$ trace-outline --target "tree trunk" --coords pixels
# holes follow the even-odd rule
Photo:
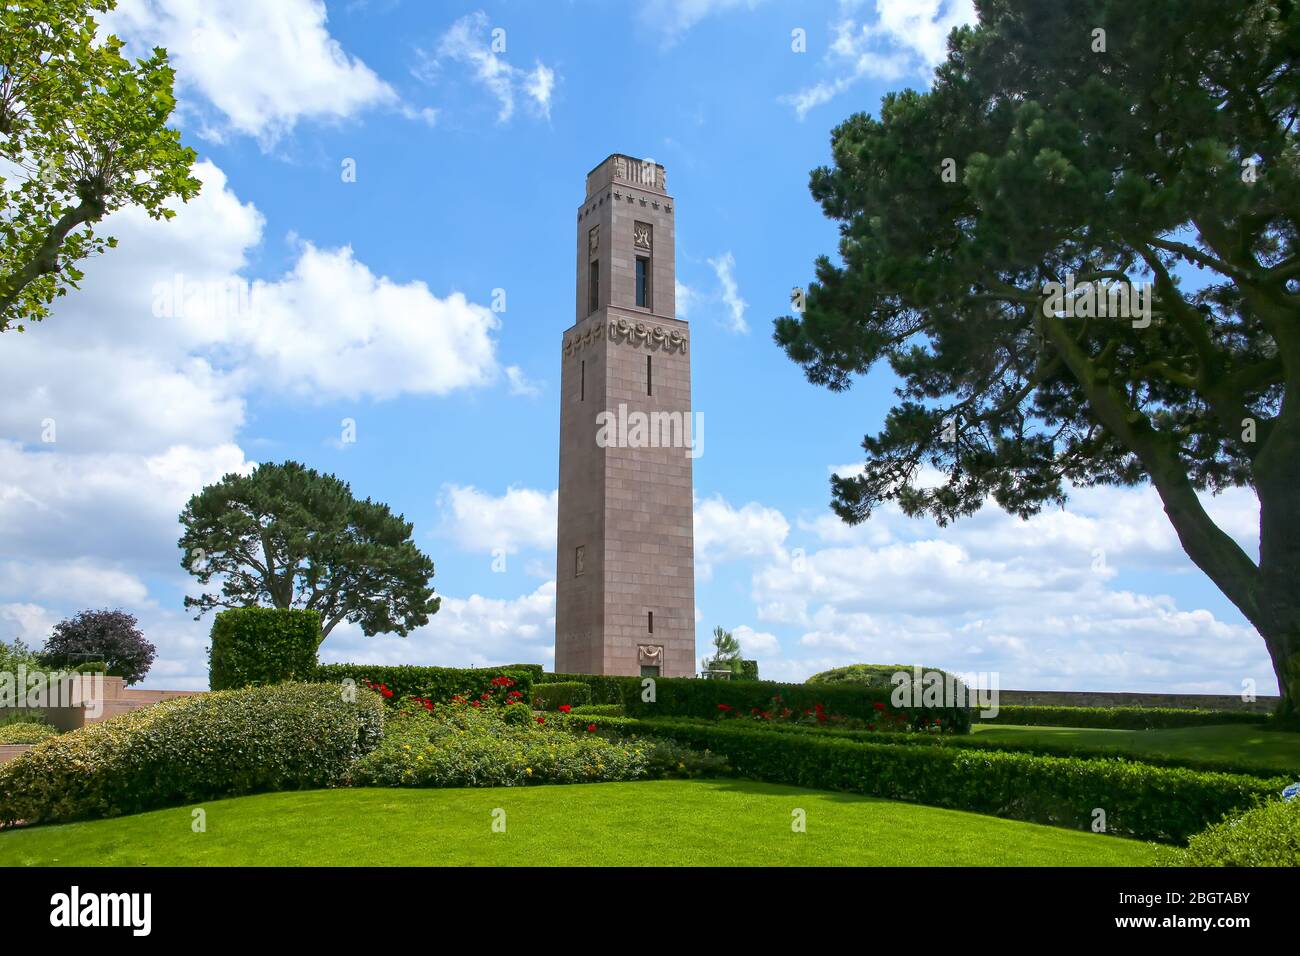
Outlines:
[[[1279,417],[1275,418],[1272,432],[1254,462],[1255,487],[1260,503],[1260,556],[1259,617],[1254,623],[1264,638],[1271,657],[1282,697],[1281,716],[1294,721],[1300,713],[1300,393],[1300,381],[1290,381]]]

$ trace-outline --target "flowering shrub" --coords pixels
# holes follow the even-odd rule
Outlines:
[[[354,701],[343,696],[336,685],[282,683],[172,699],[49,739],[0,767],[0,822],[51,822],[117,815],[247,793],[325,787],[341,782],[356,759],[376,746],[383,731],[383,706],[373,693],[359,689]]]
[[[386,720],[384,741],[354,767],[351,783],[362,786],[513,786],[534,783],[566,783],[627,780],[645,776],[650,757],[642,746],[611,741],[594,734],[577,736],[531,715],[529,706],[510,696],[510,685],[504,683],[474,700],[459,696],[449,703],[428,705],[414,700],[399,703]]]
[[[484,692],[498,690],[502,677],[514,681],[509,688],[530,699],[532,677],[530,671],[505,668],[477,669],[409,666],[393,666],[346,664],[321,664],[315,668],[315,681],[338,683],[348,679],[360,684],[366,681],[385,687],[392,692],[392,697],[385,699],[391,704],[413,697],[444,703],[457,695],[470,699],[478,699]]]
[[[1277,866],[1293,867],[1300,866],[1300,803],[1290,798],[1270,801],[1237,816],[1228,818],[1191,837],[1186,848],[1175,852],[1163,862],[1174,865],[1199,867],[1208,866],[1231,866],[1244,867]],[[1287,790],[1296,790],[1300,785],[1292,784]]]
[[[922,704],[898,708],[891,706],[891,688],[852,684],[798,684],[737,680],[701,680],[681,678],[659,678],[654,681],[654,694],[644,694],[639,684],[624,687],[622,702],[627,716],[652,719],[677,717],[734,719],[741,716],[770,721],[804,721],[812,725],[864,729],[875,723],[877,730],[909,729],[918,731],[938,726],[942,731],[963,734],[969,732],[972,710],[965,706],[933,706]],[[900,721],[894,714],[904,715]]]

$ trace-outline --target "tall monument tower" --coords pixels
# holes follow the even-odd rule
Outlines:
[[[587,175],[585,197],[577,212],[576,322],[563,335],[556,598],[556,672],[595,674],[689,676],[695,673],[692,469],[689,326],[675,317],[674,200],[666,191],[664,166],[614,153]]]

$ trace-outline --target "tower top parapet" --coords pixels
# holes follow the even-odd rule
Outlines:
[[[649,159],[644,159],[616,153],[609,156],[588,173],[586,181],[586,195],[590,197],[611,184],[624,184],[667,196],[665,167]]]

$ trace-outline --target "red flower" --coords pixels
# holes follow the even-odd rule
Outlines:
[[[873,706],[875,710],[880,711],[885,710],[885,705],[881,702],[876,702]]]
[[[471,701],[470,704],[471,706],[476,708],[481,707],[481,702],[476,700],[477,701]]]
[[[558,706],[558,710],[562,713],[568,714],[571,709],[571,705],[566,704]]]
[[[724,703],[720,703],[717,705],[717,709],[724,712],[730,711],[733,709],[731,706]]]
[[[539,724],[544,724],[546,719],[542,716],[538,716],[535,721]]]
[[[588,725],[587,731],[593,733],[597,731],[597,726],[593,723]]]

